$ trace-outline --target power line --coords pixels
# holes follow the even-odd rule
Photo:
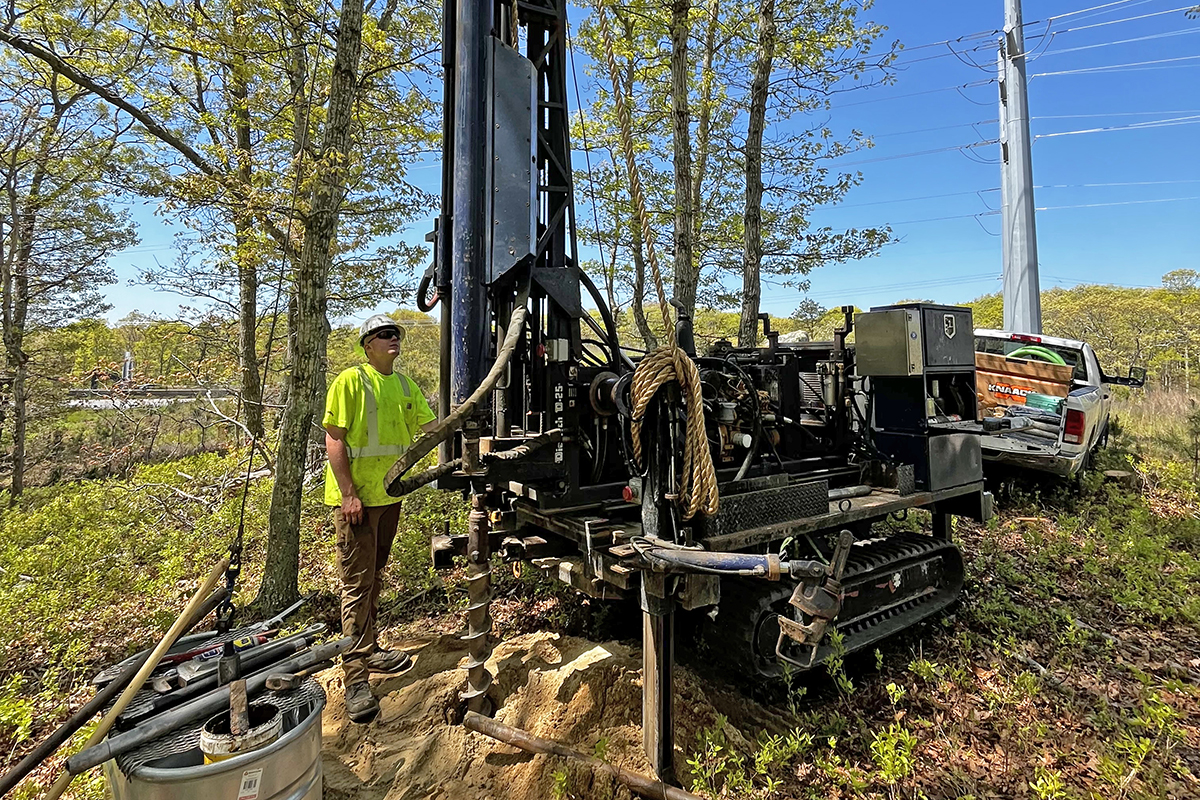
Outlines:
[[[1105,112],[1090,114],[1039,115],[1031,116],[1031,120],[1050,119],[1093,118],[1111,116],[1115,117],[1126,116],[1149,116],[1179,114],[1200,114],[1200,109],[1194,109],[1192,110],[1158,111],[1126,112]]]
[[[961,196],[977,195],[983,192],[990,192],[999,191],[999,187],[973,191],[965,191],[906,198],[901,198],[850,204],[838,204],[824,210],[832,210],[902,203]]]
[[[1122,5],[1127,5],[1132,0],[1113,0],[1115,1],[1079,10],[1053,16],[1048,19],[1061,19],[1086,14],[1090,16],[1098,16],[1109,12],[1101,11],[1104,9]],[[1133,5],[1139,5],[1149,0],[1140,0]],[[1100,13],[1094,14],[1090,12],[1098,12]]]
[[[990,29],[992,30],[982,31],[964,35],[953,39],[949,39],[912,46],[902,46],[902,52],[911,52],[932,47],[946,46],[954,44],[959,44],[982,37],[993,36],[1002,33],[1002,29]]]
[[[983,50],[990,50],[994,48],[993,42],[985,42],[974,47],[961,51],[956,51],[950,43],[942,43],[948,48],[947,52],[939,53],[932,55],[914,59],[902,60],[897,60],[888,65],[888,68],[896,68],[905,67],[909,65],[951,56],[955,56],[960,58],[966,54],[976,52]]]
[[[946,46],[952,49],[953,45],[966,43],[980,38],[998,36],[1004,32],[1003,28],[995,28],[976,32],[949,39],[903,47],[904,53],[935,47]],[[1087,14],[1091,12],[1101,12],[1097,14],[1093,13],[1090,16],[1099,16],[1105,13],[1102,9],[1127,4],[1131,0],[1116,0],[1116,2],[1111,2],[1067,13],[1051,16],[1046,18],[1022,23],[1022,27],[1028,27],[1083,14]],[[991,47],[991,43],[980,45],[965,52],[970,52],[987,47]],[[1150,0],[1139,0],[1133,5],[1141,5]],[[953,52],[940,54],[936,57],[943,57],[954,54]],[[918,60],[904,62],[897,61],[897,64],[914,63]],[[1115,20],[1109,22],[1120,22],[1128,20]],[[1134,17],[1133,19],[1139,19],[1142,17]],[[1054,33],[1067,32],[1062,31]]]
[[[965,34],[959,37],[916,45],[903,47],[904,53],[934,47],[959,44],[983,37],[996,36],[1003,33],[1003,27],[986,30]],[[1117,0],[1104,4],[1028,22],[1022,22],[1022,28],[1041,24],[1048,21],[1066,18],[1097,11],[1108,7],[1122,5],[1131,2],[1131,0]],[[1134,4],[1139,5],[1149,0],[1140,0]]]
[[[871,135],[872,139],[939,131],[968,127],[973,127],[977,125],[993,124],[998,122],[997,118],[970,123],[965,123],[935,127],[888,133]],[[1165,112],[1168,113],[1181,113],[1179,112]]]
[[[838,105],[839,108],[843,108],[871,103],[894,100],[946,91],[952,91],[980,87],[995,83],[997,79],[993,78],[989,79],[969,82],[962,84],[887,97],[876,98]]]
[[[1200,123],[1200,115],[1188,116],[1162,120],[1155,120],[1125,125],[1110,126],[1070,131],[1056,132],[1034,136],[1035,141],[1040,139],[1074,135],[1127,130],[1139,130],[1195,124]]]
[[[918,224],[950,220],[963,219],[979,219],[985,216],[991,216],[999,214],[1000,210],[989,210],[972,214],[951,215],[933,218],[928,218],[912,220],[906,220],[886,223],[889,225],[899,225]]]
[[[1196,196],[1157,199],[1124,201],[1101,203],[1040,207],[1035,210],[1039,211],[1090,208],[1119,206],[1143,204],[1154,204],[1172,202],[1200,200],[1200,195]]]
[[[1192,34],[1200,33],[1200,27],[1172,31],[1156,34],[1088,45],[1043,52],[1040,57],[1070,53],[1110,46],[1125,44]]]
[[[1082,188],[1117,187],[1155,185],[1189,184],[1200,183],[1200,179],[1178,179],[1174,180],[1146,181],[1122,182],[1096,183],[1057,185],[1040,185],[1033,187],[1037,189]]]
[[[870,292],[882,292],[913,289],[925,289],[938,288],[997,280],[999,275],[991,273],[979,273],[979,274],[913,282],[909,281],[897,283],[855,287],[851,289],[830,289],[814,292],[807,292],[803,295],[811,298],[834,297],[842,297],[851,292],[858,294]],[[763,301],[762,306],[777,306],[796,302],[795,298],[776,298]],[[784,286],[779,282],[763,281],[770,284]]]
[[[962,145],[951,146],[888,156],[866,159],[838,164],[838,168],[885,161],[902,159],[952,151],[967,151],[977,147],[994,145],[999,143],[999,139],[994,139]]]
[[[1096,283],[1093,279],[1063,276],[1046,274],[1045,276],[1053,280],[1073,283],[1077,285],[1088,285],[1111,286],[1119,288],[1144,289],[1159,289],[1163,288],[1161,284],[1156,286],[1152,285],[1124,284],[1112,282]]]
[[[928,200],[967,196],[977,196],[1000,191],[999,186],[971,191],[964,191],[900,198],[895,198],[857,203],[838,204],[826,207],[820,210],[827,211],[924,201]],[[1034,189],[1062,189],[1146,186],[1193,184],[1200,183],[1200,179],[1173,179],[1171,180],[1135,181],[1065,184],[1052,184],[1034,185]],[[972,218],[976,214],[965,214],[952,217],[933,218],[927,221],[939,221],[943,219]],[[910,224],[915,221],[895,222],[887,224]]]
[[[1123,64],[1099,66],[1060,71],[1037,73],[1030,76],[1030,78],[1078,74],[1097,73],[1122,70],[1127,68],[1163,64],[1200,59],[1200,55],[1190,55],[1164,59],[1150,60]]]
[[[1114,20],[1109,20],[1088,25],[1070,28],[1054,32],[1054,34],[1075,32],[1099,27],[1144,19],[1170,14],[1184,12],[1191,10],[1195,6],[1187,5],[1178,8]]]

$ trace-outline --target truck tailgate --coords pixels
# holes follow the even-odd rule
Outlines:
[[[1048,439],[1040,440],[1035,437],[1023,436],[1018,432],[1011,432],[999,434],[985,435],[981,440],[981,446],[985,453],[1016,455],[1031,457],[1050,458],[1056,457],[1060,451],[1059,443]]]

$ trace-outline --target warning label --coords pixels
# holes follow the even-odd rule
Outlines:
[[[242,777],[237,800],[258,800],[260,794],[261,780],[263,772],[263,768],[258,768],[244,771]]]

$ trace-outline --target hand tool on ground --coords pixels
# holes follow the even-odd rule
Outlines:
[[[268,690],[277,692],[288,691],[293,691],[301,686],[305,678],[325,670],[333,666],[333,662],[324,662],[302,670],[292,673],[273,672],[267,676],[265,685]]]
[[[184,705],[166,712],[130,731],[114,735],[99,743],[89,742],[89,747],[68,760],[67,768],[72,776],[130,751],[147,742],[218,712],[227,706],[229,701],[229,686],[222,686]],[[338,640],[313,647],[288,659],[272,671],[294,672],[337,657],[351,648],[355,639],[344,637]],[[268,673],[264,672],[247,677],[247,694],[252,697],[263,692]]]
[[[188,605],[141,667],[114,705],[94,730],[84,746],[85,750],[94,746],[103,739],[117,718],[133,699],[160,660],[186,628],[190,626],[198,609],[204,605],[206,596],[211,592],[230,564],[226,557],[217,564],[194,595]],[[45,796],[45,800],[57,800],[65,791],[76,773],[63,773]]]
[[[223,645],[205,645],[205,641],[219,634],[215,631],[208,631],[181,638],[174,648],[179,652],[169,654],[161,660],[160,664],[191,660],[197,650],[204,652],[211,648],[217,650],[217,656],[223,651]],[[281,627],[283,621],[315,596],[313,593],[301,599],[278,614],[268,619],[250,626],[243,631],[242,637],[259,634]],[[91,680],[96,685],[104,685],[110,682],[129,665],[140,659],[144,659],[150,651],[146,650],[104,669]],[[215,601],[218,605],[228,594],[228,588],[224,587],[219,590],[220,597],[216,597]],[[185,642],[190,646],[185,650],[179,650],[180,645]]]
[[[222,655],[224,648],[224,643],[205,647],[199,647],[184,653],[169,655],[162,660],[159,664],[178,664],[193,661],[204,661],[216,658]],[[241,652],[266,643],[279,633],[278,627],[260,632],[243,634],[231,641],[236,651]]]
[[[324,629],[324,625],[313,625],[310,631],[286,638],[247,653],[242,666],[242,671],[248,675],[265,671],[271,673],[282,671],[276,663],[308,647]],[[118,718],[118,727],[124,731],[167,709],[172,708],[212,690],[218,686],[216,673],[214,671],[187,683],[187,685],[168,694],[152,699],[146,707],[123,714]]]
[[[277,628],[261,633],[241,636],[231,642],[195,649],[190,652],[167,657],[159,664],[173,663],[177,664],[186,663],[200,664],[223,656],[229,644],[240,654],[267,643],[280,632]],[[151,684],[155,691],[161,694],[166,694],[183,686],[184,682],[180,677],[177,667],[173,667],[166,672],[153,678]]]
[[[30,772],[51,755],[81,727],[114,698],[140,670],[151,650],[147,649],[123,662],[124,666],[102,687],[92,699],[72,715],[56,730],[0,779],[0,797],[4,796]],[[206,617],[227,596],[228,590],[222,587],[213,592],[197,610],[193,616],[188,627],[193,627]],[[209,634],[200,634],[206,639]]]
[[[236,681],[242,675],[242,667],[241,658],[231,642],[226,642],[221,655],[216,661],[215,668],[218,685],[224,685]]]
[[[261,647],[254,648],[241,656],[241,660],[244,672],[247,665],[251,663],[250,655],[259,656],[263,651],[276,652],[275,649],[302,639],[309,639],[325,631],[326,626],[322,623],[317,623],[299,632],[277,640]],[[185,686],[197,679],[219,672],[219,663],[221,659],[216,661],[196,662],[192,661],[181,664],[177,667],[180,680]],[[252,663],[263,663],[259,661]]]
[[[316,592],[313,592],[299,600],[276,615],[268,619],[248,627],[244,633],[246,635],[274,629],[278,629],[282,627],[285,620],[316,596]]]

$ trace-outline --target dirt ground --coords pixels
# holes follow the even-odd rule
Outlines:
[[[457,635],[442,633],[393,642],[414,655],[415,665],[401,676],[372,679],[382,713],[367,726],[351,724],[343,713],[341,680],[335,675],[327,680],[330,701],[324,719],[325,796],[333,800],[408,800],[418,798],[551,798],[557,779],[561,795],[624,798],[631,796],[623,787],[604,785],[607,779],[553,757],[535,756],[469,731],[459,724],[459,692],[464,688],[465,674],[458,666],[467,653]],[[496,677],[493,689],[500,706],[495,719],[543,737],[557,739],[589,754],[599,753],[611,763],[648,774],[648,766],[641,748],[641,653],[618,642],[597,643],[554,633],[527,633],[498,643],[489,664]],[[676,743],[694,742],[700,730],[713,726],[719,713],[728,718],[726,733],[732,746],[749,747],[742,731],[782,730],[784,719],[738,694],[705,687],[685,669],[676,670]],[[689,754],[677,747],[676,758],[681,767]]]

